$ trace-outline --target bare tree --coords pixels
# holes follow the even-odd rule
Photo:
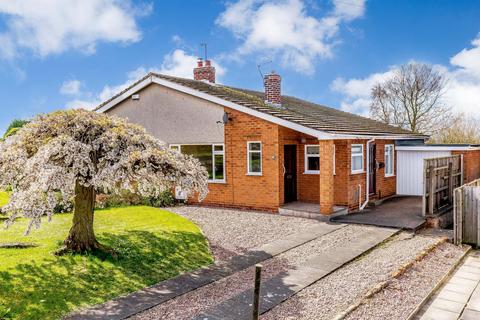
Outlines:
[[[419,63],[411,62],[400,67],[393,71],[393,75],[385,81],[374,86],[371,93],[372,101],[370,111],[372,118],[388,124],[404,128],[416,133],[421,133],[432,134],[446,127],[449,123],[451,111],[450,107],[443,103],[442,98],[446,82],[444,76],[429,65]]]
[[[480,144],[480,128],[478,125],[479,119],[468,117],[461,113],[455,120],[452,120],[452,125],[448,127],[441,130],[432,136],[430,143],[450,143],[448,144],[457,143]]]

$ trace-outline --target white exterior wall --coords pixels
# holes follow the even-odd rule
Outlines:
[[[431,158],[442,157],[451,155],[451,151],[427,151],[423,150],[415,151],[397,150],[397,195],[406,195],[423,196],[423,173],[424,159]]]
[[[133,100],[129,98],[121,102],[113,108],[106,111],[107,114],[116,115],[125,118],[130,122],[141,125],[150,133],[162,141],[168,144],[199,144],[224,143],[224,126],[222,122],[224,112],[224,108],[217,104],[156,84],[152,84],[138,92],[139,96],[139,100]]]

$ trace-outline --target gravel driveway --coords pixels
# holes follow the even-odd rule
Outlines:
[[[289,319],[310,319],[315,320],[330,319],[362,297],[377,284],[390,278],[391,273],[410,260],[438,239],[430,237],[416,236],[405,232],[396,236],[391,240],[367,254],[338,270],[309,287],[303,290],[290,299],[263,315],[261,319],[266,320]]]
[[[283,216],[276,214],[218,208],[214,208],[190,206],[167,208],[167,210],[171,211],[183,216],[197,224],[210,242],[210,246],[215,257],[216,261],[225,260],[234,255],[242,254],[250,249],[282,238],[288,235],[301,232],[318,223],[316,220],[293,217]]]
[[[182,320],[187,320],[217,304],[234,296],[251,287],[253,282],[254,270],[253,266],[233,275],[211,284],[190,292],[159,305],[148,310],[131,318],[137,320],[171,319]],[[314,255],[333,247],[339,247],[349,243],[353,244],[361,240],[359,238],[374,227],[351,225],[337,230],[305,244],[292,249],[262,263],[263,267],[262,274],[262,281],[265,281],[285,271],[303,263]]]
[[[449,243],[444,243],[422,260],[416,263],[404,274],[397,279],[393,279],[391,284],[385,289],[375,295],[364,304],[350,314],[346,319],[351,320],[361,320],[365,319],[374,320],[381,320],[385,319],[394,320],[402,320],[406,318],[432,289],[442,276],[446,274],[463,253],[465,248],[459,247]]]

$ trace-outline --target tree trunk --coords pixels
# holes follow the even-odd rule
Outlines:
[[[101,247],[97,241],[94,232],[94,216],[95,194],[94,186],[84,187],[76,181],[75,190],[75,195],[73,219],[73,223],[68,236],[64,242],[65,247],[64,250],[70,252],[83,252],[95,250]]]

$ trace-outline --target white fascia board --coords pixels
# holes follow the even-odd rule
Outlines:
[[[426,138],[422,137],[409,136],[387,135],[369,135],[365,134],[361,135],[357,134],[333,134],[332,132],[333,139],[351,139],[368,140],[372,139],[377,140],[419,140],[421,139],[426,140]]]
[[[424,146],[397,146],[394,148],[398,151],[462,151],[475,150],[480,149],[476,147],[464,146],[430,146],[426,145]]]
[[[101,113],[105,112],[124,100],[131,97],[133,94],[139,91],[152,83],[152,77],[150,76],[137,84],[122,94],[106,104],[97,110],[96,111],[96,112]]]

